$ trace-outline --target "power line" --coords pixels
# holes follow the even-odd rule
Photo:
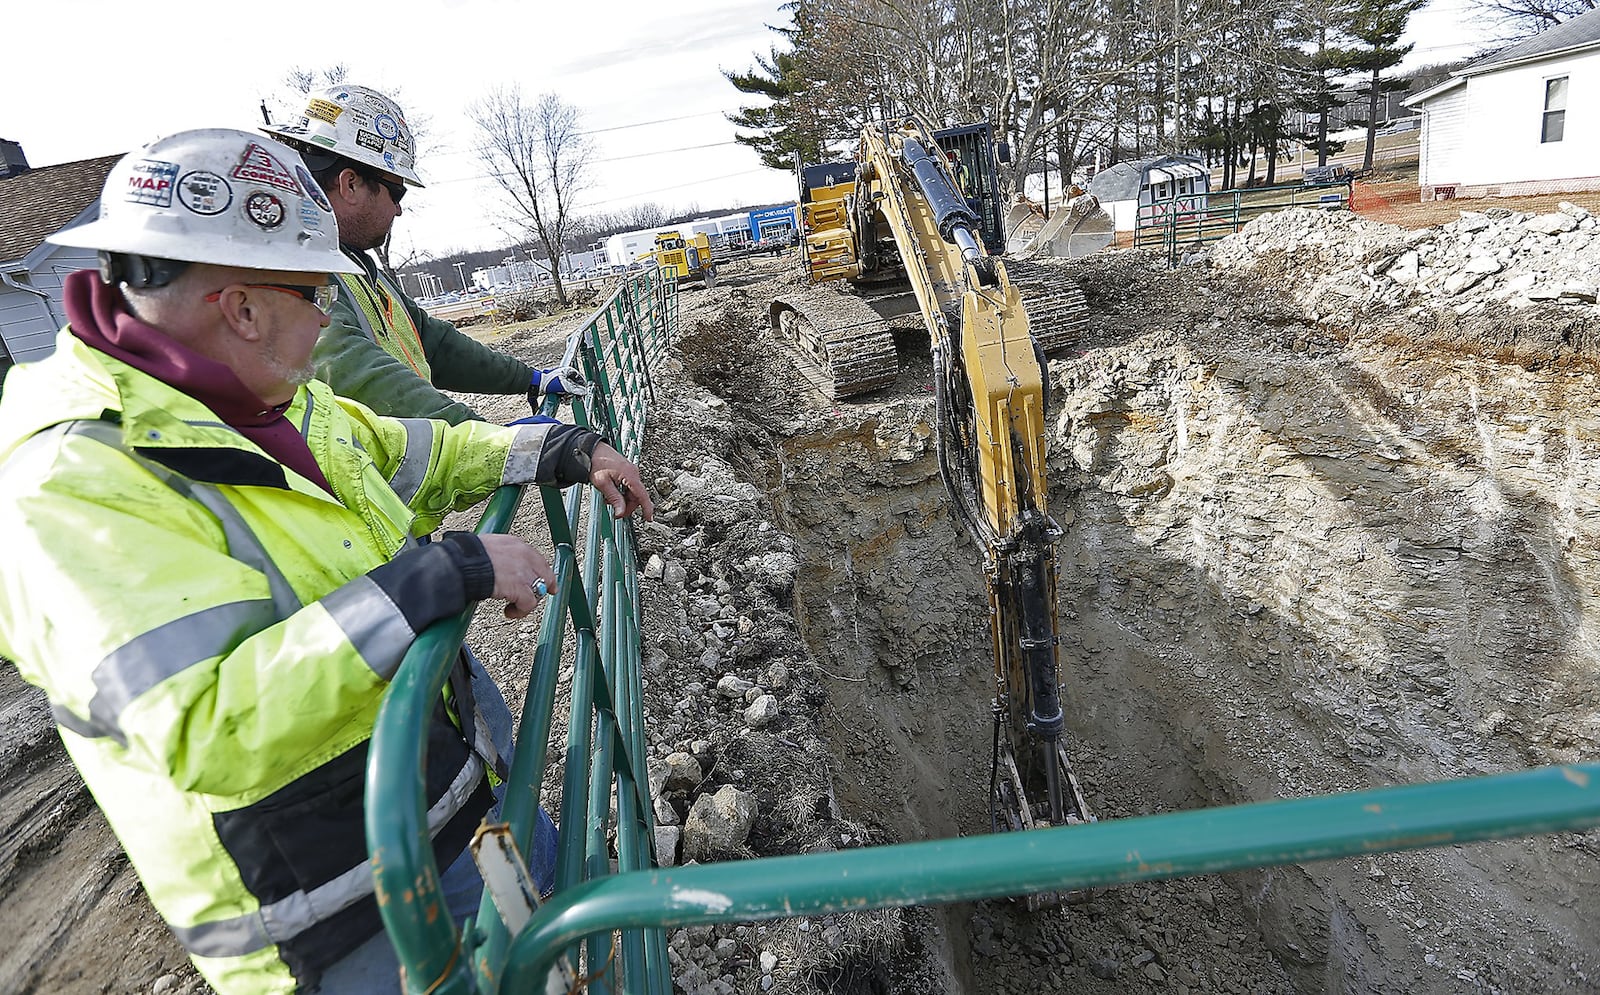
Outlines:
[[[740,144],[733,140],[694,146],[660,150],[594,160],[595,163],[609,163],[681,152],[721,147]],[[465,176],[429,180],[427,185],[432,186],[478,180],[499,178],[499,174],[488,172],[469,174]]]
[[[615,162],[671,153],[719,147],[740,144],[735,141],[725,141],[694,146],[660,150],[595,160],[598,163]]]
[[[724,111],[710,111],[644,121],[584,131],[578,134],[587,136],[650,126],[710,116],[722,116]],[[482,150],[481,145],[459,149],[432,149],[427,154],[432,157],[476,154]]]

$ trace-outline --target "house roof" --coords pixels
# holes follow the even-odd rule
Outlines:
[[[1419,107],[1426,102],[1465,84],[1467,80],[1462,76],[1455,76],[1439,84],[1406,98],[1403,102],[1404,107]]]
[[[70,222],[99,197],[107,176],[121,155],[112,155],[98,158],[36,168],[9,179],[0,180],[0,263],[22,259],[39,246],[46,237]]]
[[[1594,9],[1541,32],[1473,63],[1461,70],[1459,75],[1468,76],[1505,68],[1511,65],[1600,46],[1600,9]]]
[[[1208,175],[1197,158],[1179,155],[1165,155],[1140,160],[1119,162],[1096,173],[1090,180],[1089,191],[1103,202],[1114,202],[1137,199],[1144,183],[1169,181],[1179,176],[1196,176]]]

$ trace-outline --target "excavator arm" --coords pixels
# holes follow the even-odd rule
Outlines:
[[[987,254],[976,233],[977,220],[926,125],[909,120],[896,129],[869,129],[862,138],[853,207],[858,238],[876,243],[890,237],[931,337],[935,368],[936,430],[941,471],[957,514],[985,556],[996,679],[995,823],[1003,810],[1007,829],[1090,820],[1063,746],[1064,718],[1059,689],[1055,545],[1060,533],[1047,511],[1044,362],[1018,288],[1010,282],[1004,261]]]

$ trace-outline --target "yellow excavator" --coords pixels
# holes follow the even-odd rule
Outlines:
[[[1055,546],[1061,532],[1047,511],[1045,342],[1072,341],[1085,314],[1080,293],[1058,281],[1054,296],[1029,297],[1007,263],[985,244],[1000,241],[1002,216],[994,191],[986,125],[936,133],[916,119],[864,129],[854,163],[802,168],[806,260],[815,281],[845,280],[877,290],[857,294],[824,289],[777,299],[770,308],[775,333],[796,347],[837,392],[858,392],[862,385],[893,382],[896,363],[884,313],[918,311],[931,338],[938,460],[956,515],[983,553],[990,606],[996,684],[991,802],[992,829],[1016,830],[1092,819],[1068,758],[1059,675]]]

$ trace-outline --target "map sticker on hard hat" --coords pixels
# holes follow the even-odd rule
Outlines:
[[[228,209],[232,201],[232,190],[225,178],[216,173],[204,170],[194,170],[184,175],[178,182],[178,199],[183,206],[194,213],[209,216],[220,214]]]
[[[245,214],[252,223],[265,230],[273,230],[281,226],[285,217],[285,209],[281,200],[272,194],[262,191],[256,191],[246,199],[244,207]]]
[[[334,124],[345,108],[336,103],[319,98],[312,98],[309,102],[305,112],[306,116],[320,120],[330,124]]]
[[[124,200],[133,203],[164,207],[171,207],[174,183],[180,168],[177,164],[158,160],[142,159],[131,164]]]
[[[303,193],[295,178],[284,165],[262,146],[252,141],[246,149],[239,164],[234,168],[231,174],[234,178],[276,187],[297,196]]]
[[[296,175],[308,195],[325,211],[332,212],[332,207],[325,193],[315,179],[305,167],[297,164],[295,168]]]

